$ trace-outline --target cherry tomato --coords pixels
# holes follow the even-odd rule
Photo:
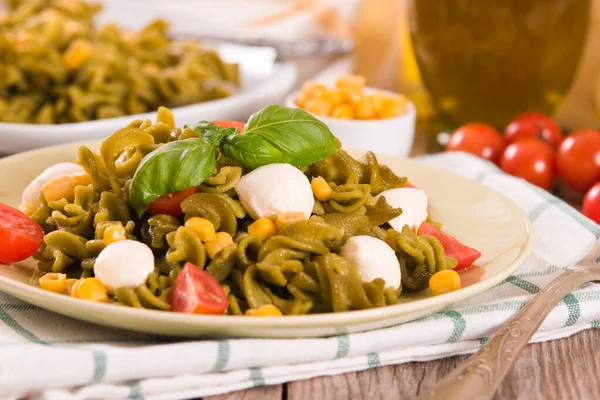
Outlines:
[[[511,143],[518,139],[523,138],[541,139],[550,145],[554,148],[558,148],[562,140],[563,135],[562,130],[558,124],[550,117],[540,112],[528,112],[519,115],[505,128],[505,139],[507,143]]]
[[[195,187],[187,189],[162,196],[157,199],[150,204],[147,210],[151,215],[166,214],[171,215],[176,217],[182,215],[183,213],[181,209],[181,202],[191,195],[196,194],[199,190]]]
[[[457,259],[458,263],[454,270],[460,270],[470,266],[482,255],[479,251],[465,245],[455,238],[448,234],[438,229],[428,222],[423,222],[418,229],[418,234],[420,235],[424,234],[434,236],[439,240],[443,247],[446,255],[451,256]]]
[[[600,224],[600,181],[591,187],[585,195],[583,202],[582,209],[583,214],[597,223]]]
[[[565,138],[559,148],[557,156],[557,165],[559,175],[564,183],[577,191],[584,192],[588,189],[596,182],[600,180],[600,132],[592,129],[581,129],[573,132]]]
[[[535,185],[550,191],[556,180],[556,159],[554,151],[548,144],[531,138],[524,138],[517,140],[506,148],[503,154],[499,165],[502,170],[514,176],[522,178]]]
[[[172,311],[187,313],[204,314],[222,314],[228,306],[227,296],[220,285],[211,275],[190,263],[186,263],[180,272],[173,285],[173,288],[169,296],[169,301]]]
[[[26,259],[33,255],[38,249],[42,243],[44,237],[44,233],[42,229],[36,222],[20,211],[7,205],[0,203],[0,264],[6,264],[21,261]]]
[[[445,151],[463,151],[468,152],[495,163],[499,160],[504,144],[502,136],[492,126],[481,123],[470,123],[462,126],[453,133],[447,146]]]
[[[216,124],[224,128],[228,128],[232,127],[236,128],[239,132],[243,131],[245,127],[245,125],[243,122],[226,120],[212,120],[214,121],[209,121]]]

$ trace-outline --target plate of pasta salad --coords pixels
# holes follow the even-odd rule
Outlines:
[[[0,23],[0,153],[12,153],[56,144],[103,138],[136,118],[155,118],[158,106],[170,107],[181,123],[192,123],[198,118],[247,118],[255,109],[281,100],[296,82],[296,66],[288,62],[277,62],[274,49],[239,45],[225,42],[190,40],[177,35],[175,22],[159,18],[146,22],[143,26],[133,29],[111,22],[101,22],[96,19],[102,8],[100,4],[77,0],[65,2],[8,2],[0,0],[0,8],[4,10]]]
[[[422,317],[486,290],[505,279],[523,262],[533,246],[531,224],[519,207],[500,194],[472,180],[413,160],[346,150],[324,123],[301,109],[271,105],[255,112],[247,121],[203,120],[179,127],[170,109],[161,106],[154,121],[145,118],[133,120],[101,141],[62,145],[30,151],[0,160],[0,173],[4,177],[0,198],[0,290],[42,308],[87,321],[146,333],[193,337],[299,337],[322,336],[380,328]]]

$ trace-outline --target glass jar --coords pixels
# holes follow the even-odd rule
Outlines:
[[[576,72],[588,31],[590,0],[411,0],[410,15],[410,26],[416,57],[423,80],[442,119],[452,127],[471,121],[487,122],[501,129],[517,114],[529,110],[537,110],[553,115],[566,95]]]

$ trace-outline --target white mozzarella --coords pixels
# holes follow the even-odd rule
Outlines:
[[[401,231],[404,225],[408,225],[411,230],[416,231],[419,227],[427,218],[427,210],[428,204],[427,197],[424,191],[416,188],[395,188],[380,193],[376,198],[384,196],[388,204],[396,208],[402,208],[402,214],[388,222],[396,231]]]
[[[242,204],[252,218],[256,219],[264,217],[273,218],[279,213],[302,212],[308,220],[311,214],[314,204],[313,194],[309,180],[300,170],[288,164],[269,164],[256,169],[241,178],[235,186],[236,191]]]
[[[29,215],[35,208],[38,204],[38,201],[41,191],[43,185],[56,178],[63,176],[71,176],[85,172],[83,167],[74,163],[67,162],[53,165],[45,170],[33,180],[30,182],[23,192],[21,205],[19,207],[20,210]]]
[[[150,248],[143,243],[131,240],[122,240],[110,244],[103,249],[96,259],[94,266],[94,271],[95,277],[101,281],[104,286],[113,291],[122,287],[135,287],[145,282],[149,274],[154,271],[154,256]]]
[[[363,282],[370,282],[377,278],[384,279],[386,287],[392,286],[396,289],[400,287],[401,277],[400,265],[395,253],[388,244],[381,240],[370,236],[355,236],[348,239],[342,248],[339,254],[356,266],[362,278]]]

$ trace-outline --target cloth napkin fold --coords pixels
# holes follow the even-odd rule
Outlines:
[[[51,399],[125,398],[176,399],[206,396],[243,389],[412,361],[423,361],[476,351],[496,329],[516,312],[537,292],[562,272],[565,267],[585,254],[600,236],[599,227],[559,199],[521,180],[508,176],[489,163],[463,153],[446,153],[420,158],[424,162],[454,171],[484,183],[511,198],[528,214],[534,225],[535,243],[533,255],[513,275],[492,289],[455,305],[450,309],[422,319],[385,329],[318,339],[248,339],[183,341],[152,337],[89,324],[48,312],[0,293],[0,397],[27,395]],[[566,337],[582,330],[600,326],[600,285],[590,283],[569,294],[552,311],[532,341],[543,341]]]

